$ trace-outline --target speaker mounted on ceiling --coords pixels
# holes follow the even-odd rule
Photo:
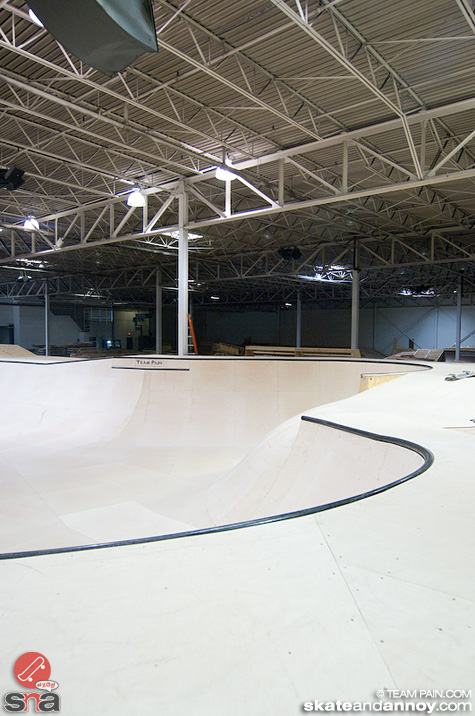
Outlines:
[[[152,5],[150,0],[28,0],[29,6],[53,37],[74,56],[107,75],[112,75],[123,70],[144,53],[158,51]]]
[[[13,191],[21,186],[25,183],[25,180],[23,179],[24,171],[14,166],[12,166],[7,169],[0,169],[0,187],[4,187],[9,191]]]

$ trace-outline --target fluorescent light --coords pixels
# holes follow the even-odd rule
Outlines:
[[[34,218],[33,217],[29,217],[28,219],[24,221],[23,228],[26,230],[31,231],[35,231],[39,230],[39,225],[38,221]]]
[[[145,197],[140,190],[141,189],[136,188],[131,192],[129,194],[127,200],[127,205],[133,207],[145,207]]]
[[[41,260],[32,259],[20,258],[15,260],[27,265],[30,270],[38,270],[33,268],[31,268],[37,266],[39,270],[40,269],[41,269],[48,265],[47,263]]]
[[[162,235],[168,236],[175,239],[179,239],[179,230],[175,230],[171,231],[166,231],[162,232]],[[201,238],[203,238],[203,235],[194,233],[188,231],[188,239],[191,240]]]
[[[32,9],[29,9],[28,13],[30,18],[34,23],[40,27],[44,27],[43,23],[41,21],[33,11]]]
[[[37,265],[41,266],[45,265],[43,261],[42,260],[32,259],[22,258],[18,258],[17,261],[20,262],[27,264],[28,266],[33,265]]]
[[[338,265],[331,265],[328,267],[316,266],[314,275],[299,275],[299,278],[311,281],[342,283],[348,283],[352,281],[352,274],[351,270],[344,266]]]
[[[213,296],[215,295],[211,296],[211,300],[220,300],[219,296]]]
[[[96,299],[105,299],[106,297],[98,293],[91,292],[89,293],[73,293],[72,295],[74,296],[87,298]]]
[[[218,180],[224,181],[226,182],[231,181],[237,178],[237,176],[231,171],[225,168],[221,167],[216,167],[216,171],[215,175]]]
[[[411,296],[415,298],[429,297],[436,296],[435,290],[432,288],[420,288],[419,290],[416,288],[413,290],[409,288],[403,288],[398,295],[407,296]]]

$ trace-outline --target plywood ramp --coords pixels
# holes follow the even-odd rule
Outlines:
[[[35,356],[32,352],[18,345],[14,344],[0,344],[0,357],[14,357],[31,356]]]
[[[368,363],[352,362],[209,358],[184,360],[146,357],[74,362],[0,363],[0,387],[3,403],[0,456],[5,461],[0,480],[0,504],[4,517],[0,524],[0,548],[2,552],[76,545],[162,534],[209,526],[214,523],[208,512],[206,488],[234,466],[273,429],[296,414],[335,399],[347,397],[358,391],[360,372]],[[381,371],[384,366],[369,363]],[[405,370],[399,363],[394,368]]]
[[[227,524],[298,511],[351,499],[381,488],[415,472],[424,465],[424,457],[407,446],[379,440],[369,434],[344,431],[334,424],[295,419],[276,431],[235,468],[211,486],[208,495],[208,505],[215,524]]]
[[[388,373],[386,374],[364,374],[364,372],[361,376],[360,387],[360,392],[373,388],[398,378],[401,374]]]
[[[20,549],[100,541],[127,532],[145,535],[158,528],[178,533],[175,537],[121,546],[34,556],[4,555],[0,562],[0,651],[4,693],[19,690],[11,669],[19,654],[36,649],[49,659],[61,699],[61,710],[69,716],[152,714],[207,716],[286,716],[303,713],[304,705],[329,701],[366,702],[392,702],[388,689],[473,690],[474,643],[469,634],[475,617],[473,435],[446,427],[469,427],[475,403],[475,380],[445,382],[446,364],[434,364],[433,371],[397,364],[407,375],[359,394],[360,373],[392,370],[387,362],[231,358],[178,360],[156,357],[161,367],[104,361],[50,365],[0,364],[0,389],[4,395],[0,452],[0,544]],[[321,512],[234,529],[181,535],[184,527],[266,515],[315,502],[370,490],[422,465],[417,453],[330,427],[321,420],[414,442],[432,452],[436,460],[428,470],[390,489]],[[301,421],[302,412],[320,422]]]

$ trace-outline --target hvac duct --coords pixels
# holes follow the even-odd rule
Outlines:
[[[158,51],[151,0],[74,0],[28,0],[28,5],[55,39],[77,58],[108,75],[112,75],[123,70],[145,52]]]

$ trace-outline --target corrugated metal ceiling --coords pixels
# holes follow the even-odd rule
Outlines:
[[[303,264],[309,272],[321,255],[329,264],[358,239],[372,251],[363,252],[361,269],[368,271],[364,291],[390,300],[397,287],[398,266],[416,262],[398,242],[432,241],[431,254],[416,265],[418,282],[433,280],[435,266],[450,265],[447,297],[452,296],[459,266],[465,267],[468,287],[475,283],[471,249],[474,220],[475,138],[470,137],[475,111],[475,20],[462,11],[464,0],[402,0],[397,3],[360,0],[311,0],[304,4],[280,0],[221,2],[192,0],[178,13],[182,3],[154,0],[159,53],[145,55],[120,76],[107,77],[77,60],[27,17],[28,5],[21,0],[6,0],[0,10],[0,168],[15,164],[25,171],[26,184],[12,193],[0,188],[0,293],[12,295],[11,269],[20,254],[40,253],[60,238],[56,251],[48,253],[49,276],[106,270],[94,257],[108,255],[110,271],[117,271],[116,286],[122,286],[120,272],[134,266],[163,266],[170,276],[176,275],[176,246],[156,233],[146,237],[147,247],[134,240],[115,242],[125,231],[138,235],[146,222],[135,213],[125,221],[126,201],[114,204],[114,228],[124,219],[118,234],[111,236],[109,201],[131,188],[126,180],[160,191],[149,196],[148,221],[161,206],[171,181],[192,178],[227,157],[236,163],[252,160],[242,175],[250,185],[233,181],[232,210],[244,215],[219,223],[210,202],[225,212],[224,186],[214,179],[193,185],[208,203],[189,190],[191,223],[209,222],[199,229],[204,241],[192,257],[191,268],[215,276],[224,299],[237,299],[236,281],[226,283],[226,272],[231,260],[247,295],[275,298],[275,275],[279,275],[284,292],[298,289],[300,265],[283,264],[277,250],[281,246],[300,245]],[[34,214],[44,228],[32,246],[31,236],[21,234],[21,222]],[[154,228],[176,225],[178,208],[172,201]],[[436,176],[463,174],[455,181],[430,183],[428,173],[442,161]],[[279,188],[279,162],[266,157],[282,151],[284,185]],[[17,256],[11,256],[10,229],[16,225]],[[134,300],[148,300],[149,284],[134,293]],[[251,268],[261,254],[266,255],[266,270]],[[344,133],[362,130],[350,138],[346,165]],[[271,203],[283,197],[285,206],[279,213]],[[449,240],[459,248],[448,255]],[[379,259],[381,272],[371,270]],[[333,146],[321,141],[334,136]],[[446,106],[465,101],[459,109]],[[199,300],[208,300],[204,288]],[[388,241],[394,248],[386,256]]]

